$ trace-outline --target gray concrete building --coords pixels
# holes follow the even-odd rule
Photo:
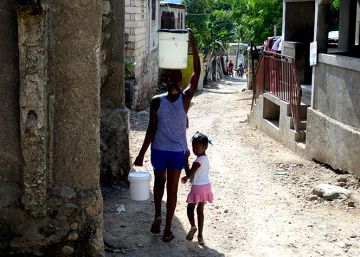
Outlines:
[[[266,90],[260,95],[249,117],[250,122],[254,124],[276,139],[295,151],[308,157],[327,164],[336,169],[360,175],[360,118],[360,104],[358,100],[360,96],[359,84],[360,78],[360,27],[359,23],[360,13],[360,0],[340,0],[340,8],[336,18],[332,12],[330,0],[283,0],[283,28],[282,32],[284,40],[282,54],[294,58],[298,85],[301,89],[299,96],[301,100],[298,112],[300,120],[298,129],[294,129],[293,111],[290,104]],[[330,38],[330,25],[338,29],[338,38],[334,43]],[[316,42],[315,48],[313,43],[311,53],[310,46],[311,42]],[[310,55],[314,63],[310,67]],[[339,24],[332,24],[337,20]]]
[[[0,4],[0,68],[2,76],[0,83],[0,256],[104,256],[103,239],[103,202],[100,187],[100,178],[101,156],[110,152],[99,147],[104,145],[108,147],[117,144],[114,151],[119,159],[114,161],[109,155],[105,162],[114,163],[114,170],[119,170],[120,164],[129,163],[126,134],[118,135],[124,131],[128,131],[128,115],[125,109],[123,73],[123,32],[124,6],[121,1],[109,1],[93,0],[84,2],[80,0],[24,1],[2,0]],[[111,131],[116,131],[116,135],[110,137]]]

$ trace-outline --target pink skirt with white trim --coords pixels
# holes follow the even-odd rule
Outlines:
[[[209,183],[210,184],[200,185],[192,185],[190,193],[188,194],[187,201],[185,202],[193,204],[204,203],[208,202],[211,203],[212,203],[214,199],[213,193],[211,188],[211,184]]]

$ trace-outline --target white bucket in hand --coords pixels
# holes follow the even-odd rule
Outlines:
[[[187,67],[188,47],[188,40],[189,36],[188,34],[188,30],[178,29],[160,29],[159,32],[159,67],[163,69],[183,69]]]
[[[128,179],[130,183],[130,198],[133,200],[137,201],[141,201],[149,199],[150,188],[150,184],[151,176],[149,172],[137,171],[135,172],[130,172],[128,176]]]

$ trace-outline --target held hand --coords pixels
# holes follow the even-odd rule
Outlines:
[[[190,151],[188,149],[185,153],[185,156],[184,157],[186,161],[188,159],[190,155]]]
[[[181,183],[185,184],[189,178],[186,176],[185,176],[181,178]]]
[[[144,156],[140,155],[138,155],[135,160],[134,165],[137,166],[143,166],[143,162]]]

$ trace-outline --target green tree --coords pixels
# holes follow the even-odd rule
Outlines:
[[[207,0],[184,0],[182,1],[185,6],[186,15],[185,19],[186,23],[186,26],[192,29],[195,35],[195,37],[199,46],[202,46],[205,38],[206,33],[208,29],[207,27],[209,22],[210,4],[211,1]]]
[[[184,0],[183,3],[186,8],[186,25],[191,28],[192,28],[196,36],[197,41],[199,45],[206,53],[211,52],[215,54],[222,54],[227,47],[228,43],[232,42],[236,29],[232,21],[231,2],[229,1],[207,0]]]
[[[261,44],[268,37],[273,35],[274,31],[274,26],[281,27],[282,15],[282,10],[283,0],[232,0],[233,19],[237,26],[237,37],[245,42],[253,41],[257,44]]]

